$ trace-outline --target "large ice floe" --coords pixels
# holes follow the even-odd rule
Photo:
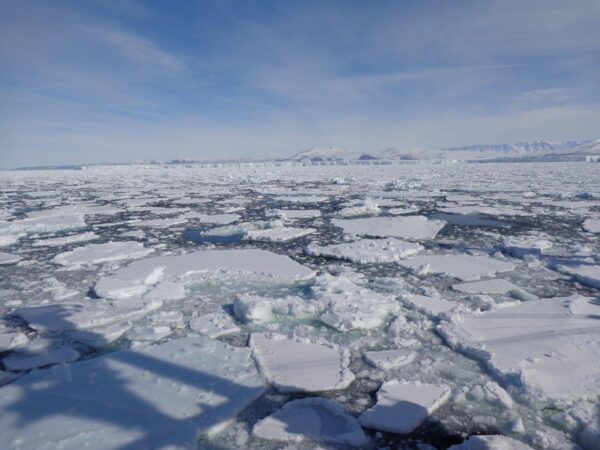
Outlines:
[[[265,385],[258,375],[248,349],[238,348],[204,337],[175,340],[141,349],[117,351],[97,358],[43,371],[33,372],[2,388],[0,399],[0,448],[7,449],[15,448],[37,450],[63,448],[73,449],[160,448],[191,448],[195,446],[199,434],[219,432],[241,411],[265,391]]]
[[[322,247],[315,244],[308,245],[306,250],[309,255],[320,256],[339,259],[343,259],[362,264],[375,263],[385,263],[394,262],[416,254],[425,249],[421,245],[414,243],[392,238],[386,239],[364,239],[349,243],[338,244]]]
[[[374,217],[355,219],[336,219],[332,220],[332,224],[343,229],[346,234],[370,237],[395,237],[403,239],[425,240],[434,238],[437,234],[444,226],[446,222],[439,220],[430,220],[423,216],[403,216],[399,217]]]
[[[148,255],[154,251],[153,249],[144,247],[144,245],[138,242],[113,242],[102,244],[89,244],[64,253],[58,254],[53,260],[54,263],[66,266],[74,266],[76,267],[93,264],[97,264],[122,260],[141,258]]]
[[[600,303],[597,299],[580,296],[572,296],[539,300],[476,315],[459,317],[454,321],[441,324],[440,330],[452,346],[484,362],[505,386],[513,388],[522,398],[539,403],[567,403],[580,399],[596,399],[600,390],[600,373],[597,362],[600,357]]]
[[[477,280],[483,276],[492,276],[500,272],[512,271],[515,267],[514,264],[485,256],[477,256],[461,254],[443,254],[441,255],[427,255],[417,256],[400,261],[399,264],[405,267],[412,269],[420,275],[426,275],[431,273],[444,275],[467,281],[470,280]]]
[[[242,249],[240,250],[214,250],[198,251],[184,255],[162,256],[140,260],[100,279],[95,285],[94,290],[101,297],[112,299],[123,299],[138,296],[149,296],[160,299],[178,299],[184,296],[183,287],[194,283],[232,281],[249,283],[282,284],[306,281],[314,276],[314,271],[284,256],[258,249]],[[168,289],[160,288],[166,284]],[[152,295],[153,290],[156,295]]]

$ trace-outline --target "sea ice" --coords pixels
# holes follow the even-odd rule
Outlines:
[[[509,437],[500,435],[473,435],[462,443],[449,447],[448,450],[533,450],[531,447],[521,442]]]
[[[407,295],[401,295],[398,299],[407,306],[422,312],[427,315],[432,317],[436,317],[442,314],[446,314],[458,306],[455,303],[436,297],[421,295],[405,294]]]
[[[285,220],[308,219],[322,216],[320,210],[315,209],[297,210],[281,209],[277,210],[277,214],[281,219]]]
[[[51,246],[59,246],[82,242],[98,239],[100,237],[93,232],[84,233],[66,236],[53,238],[43,239],[37,240],[32,243],[32,247]]]
[[[250,345],[261,372],[264,377],[280,392],[317,392],[344,389],[350,385],[354,379],[354,375],[348,367],[349,361],[349,352],[338,347],[299,341],[290,339],[282,335],[274,334],[269,335],[254,333],[250,339]]]
[[[422,240],[433,239],[444,226],[446,222],[439,220],[430,220],[423,216],[400,216],[398,217],[374,217],[355,219],[333,219],[332,224],[342,228],[346,234],[370,237],[394,237],[407,239]]]
[[[3,352],[11,350],[17,347],[25,345],[29,340],[26,334],[21,332],[11,332],[5,333],[0,333],[0,352]]]
[[[260,241],[282,242],[286,242],[306,236],[315,232],[315,228],[278,227],[280,228],[275,228],[260,230],[251,230],[247,232],[245,238],[249,240]]]
[[[453,290],[468,294],[498,294],[503,295],[513,291],[520,290],[520,288],[511,282],[504,279],[488,279],[479,281],[456,284],[452,285]]]
[[[600,288],[600,265],[580,265],[575,267],[565,266],[558,266],[557,269],[561,272],[572,276],[576,280],[582,284],[590,286],[596,288]]]
[[[52,259],[54,263],[66,266],[78,267],[88,265],[131,259],[141,258],[153,252],[154,249],[144,247],[142,243],[131,241],[126,241],[122,242],[112,242],[100,244],[89,244],[85,246],[78,247],[73,250],[59,254]]]
[[[315,276],[313,271],[285,256],[258,249],[236,249],[234,250],[204,250],[182,255],[162,256],[136,261],[113,273],[100,278],[93,289],[99,296],[111,299],[122,299],[142,295],[166,282],[176,282],[185,285],[210,281],[234,280],[237,282],[279,284],[292,284],[309,280]]]
[[[364,359],[372,366],[383,370],[387,370],[406,365],[412,363],[418,354],[414,351],[409,349],[391,349],[393,350],[370,351],[363,353]]]
[[[366,264],[371,263],[388,263],[397,261],[416,254],[425,248],[417,243],[407,242],[399,239],[391,238],[386,239],[363,239],[349,243],[336,244],[322,247],[315,244],[311,244],[307,246],[306,251],[310,255],[349,260],[356,263]]]
[[[453,322],[445,322],[438,328],[451,345],[483,361],[507,383],[518,383],[524,396],[530,400],[543,402],[551,401],[559,403],[580,399],[595,398],[600,390],[600,307],[597,300],[579,296],[572,296],[531,301],[494,311],[458,318]]]
[[[485,256],[475,256],[464,254],[444,254],[442,255],[422,255],[399,261],[400,265],[414,270],[418,273],[424,275],[431,273],[440,274],[457,278],[464,281],[477,280],[483,276],[494,276],[496,273],[510,271],[514,269],[514,265],[511,263],[492,258]]]
[[[183,217],[187,219],[194,219],[198,220],[203,223],[223,225],[229,224],[235,222],[241,218],[238,214],[214,214],[210,215],[201,213],[192,212],[184,215]]]
[[[521,236],[509,236],[503,239],[503,247],[512,255],[519,258],[529,255],[539,256],[544,253],[544,250],[550,249],[553,245],[551,241],[534,236],[526,235]]]
[[[401,382],[397,380],[392,380],[384,383],[377,393],[377,402],[374,406],[363,413],[359,418],[360,423],[365,427],[395,433],[408,434],[418,427],[421,423],[450,397],[450,388],[444,385],[437,385]]]
[[[254,425],[252,432],[254,436],[264,439],[283,441],[297,441],[310,440],[354,446],[366,445],[368,438],[363,431],[357,419],[349,415],[337,404],[328,399],[320,398],[305,398],[287,403],[279,410]]]
[[[190,321],[190,328],[195,331],[203,335],[205,335],[211,338],[216,338],[238,332],[240,330],[233,320],[230,315],[222,311],[205,314],[195,318]]]
[[[219,432],[243,409],[265,392],[265,387],[258,375],[248,349],[233,347],[221,342],[204,337],[174,339],[162,345],[152,345],[135,350],[118,351],[88,360],[31,373],[2,388],[0,399],[0,448],[47,450],[59,448],[90,449],[151,448],[191,448],[196,446],[199,434]]]
[[[359,217],[366,216],[375,216],[380,214],[381,210],[376,202],[371,199],[367,199],[360,202],[357,205],[344,208],[337,212],[337,216],[341,218]]]
[[[583,228],[587,231],[593,233],[600,233],[600,218],[587,218],[583,223]]]
[[[8,253],[4,252],[0,252],[0,265],[7,265],[14,264],[20,261],[22,258],[21,256]]]
[[[5,368],[10,371],[25,371],[35,368],[47,366],[55,364],[74,361],[78,359],[80,355],[77,351],[69,347],[58,347],[39,354],[31,354],[18,352],[12,353],[2,360]]]

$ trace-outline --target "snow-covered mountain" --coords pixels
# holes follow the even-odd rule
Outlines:
[[[331,147],[323,148],[316,147],[297,153],[286,160],[297,161],[310,161],[314,162],[323,161],[331,161],[340,160],[355,159],[355,155],[350,154],[340,147],[334,146],[329,146]]]
[[[528,155],[534,153],[549,153],[570,151],[586,143],[586,141],[582,142],[572,141],[551,141],[539,140],[537,141],[522,142],[514,144],[503,144],[477,145],[458,147],[445,148],[444,151],[453,152],[472,152],[481,153],[504,154],[513,156],[518,155]]]

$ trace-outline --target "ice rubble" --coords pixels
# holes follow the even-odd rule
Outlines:
[[[0,237],[4,244],[15,243],[20,238],[28,234],[41,233],[50,233],[60,231],[66,231],[82,229],[87,227],[83,214],[69,214],[67,215],[52,215],[9,221],[0,222]]]
[[[509,236],[505,238],[504,237],[503,246],[513,256],[521,258],[527,255],[541,256],[545,250],[552,248],[553,244],[552,242],[546,239],[542,239],[538,236],[530,235],[524,235],[522,236]]]
[[[238,282],[254,283],[289,284],[308,280],[314,277],[314,272],[287,257],[263,250],[255,249],[236,249],[234,250],[213,250],[197,251],[189,254],[155,257],[133,262],[129,265],[101,278],[95,285],[94,290],[99,296],[110,299],[124,299],[141,295],[152,296],[152,290],[160,289],[161,284],[169,283],[169,288],[160,296],[155,298],[171,299],[182,298],[184,294],[181,290],[172,295],[172,288],[209,281],[217,281],[234,280]]]
[[[332,224],[341,228],[348,234],[369,237],[394,237],[407,239],[422,240],[433,239],[444,226],[446,222],[439,220],[430,220],[423,216],[400,216],[398,217],[374,217],[355,219],[333,219]]]
[[[449,450],[533,450],[531,447],[521,442],[509,437],[500,435],[472,435],[465,442],[449,447]]]
[[[279,334],[267,334],[253,333],[250,339],[250,346],[263,376],[271,384],[280,392],[317,392],[344,389],[350,385],[354,379],[354,375],[348,367],[350,356],[348,351],[335,346],[298,341]]]
[[[408,434],[414,430],[432,413],[450,398],[451,391],[448,386],[417,383],[410,383],[392,380],[384,383],[377,393],[377,402],[374,406],[363,413],[359,418],[360,423],[365,427],[390,432]]]
[[[154,249],[144,247],[142,243],[131,241],[125,241],[121,242],[112,242],[100,244],[90,244],[56,255],[52,261],[58,265],[77,267],[88,265],[131,259],[141,258],[154,252]]]
[[[365,445],[369,440],[363,431],[357,419],[347,414],[340,406],[329,400],[322,398],[308,398],[292,401],[286,404],[282,408],[271,415],[255,424],[252,430],[254,436],[265,439],[283,441],[296,441],[310,440],[355,446]]]
[[[366,264],[371,263],[388,263],[397,261],[416,254],[425,249],[417,243],[407,242],[399,239],[391,238],[386,239],[363,239],[348,243],[337,244],[326,246],[319,246],[313,243],[307,246],[306,251],[309,255],[349,260],[356,263]]]
[[[215,433],[223,429],[237,414],[265,391],[265,387],[258,375],[248,349],[235,347],[204,337],[193,337],[173,340],[166,343],[133,350],[118,351],[93,359],[31,373],[2,388],[0,407],[3,413],[0,417],[0,448],[13,448],[37,450],[55,449],[58,442],[65,448],[107,449],[112,448],[190,448],[196,445],[198,434]]]
[[[514,264],[485,256],[477,256],[462,254],[446,254],[434,255],[432,254],[413,257],[397,262],[403,266],[415,270],[418,274],[425,275],[430,273],[441,274],[466,281],[477,280],[483,276],[494,276],[496,273],[510,271],[514,269]]]
[[[378,204],[374,200],[370,199],[365,200],[360,202],[354,206],[349,206],[344,208],[337,212],[337,216],[341,218],[345,218],[367,216],[375,216],[380,214],[381,210]]]
[[[600,388],[600,373],[598,366],[600,355],[600,303],[595,299],[578,296],[531,301],[478,315],[466,315],[451,322],[445,322],[440,325],[440,331],[451,345],[484,362],[498,375],[505,385],[515,385],[523,397],[536,402],[568,403],[578,399],[596,398]]]
[[[0,252],[0,266],[3,265],[7,265],[14,264],[22,260],[22,257],[18,255],[11,254],[6,252]]]
[[[240,329],[235,323],[231,316],[223,311],[205,314],[195,318],[190,321],[190,328],[195,331],[211,338],[216,338],[238,332]]]

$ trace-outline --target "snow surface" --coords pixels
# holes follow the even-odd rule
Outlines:
[[[33,372],[2,388],[0,408],[3,412],[0,416],[0,448],[13,448],[37,450],[63,448],[77,449],[158,448],[193,448],[200,433],[214,433],[223,429],[237,414],[266,390],[256,371],[248,349],[238,348],[204,337],[171,340],[164,344],[133,350],[118,351],[97,358],[47,370]]]

